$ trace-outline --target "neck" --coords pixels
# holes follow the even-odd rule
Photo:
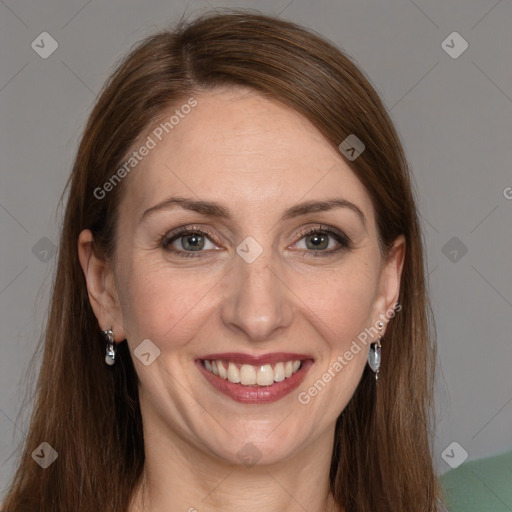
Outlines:
[[[193,444],[188,440],[171,433],[161,425],[159,429],[154,427],[145,430],[145,464],[140,484],[134,493],[130,512],[229,512],[270,510],[276,512],[343,512],[334,502],[329,490],[329,469],[334,436],[334,427],[309,446],[298,451],[287,459],[274,464],[246,466],[221,459]]]

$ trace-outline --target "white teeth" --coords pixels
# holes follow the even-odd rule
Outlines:
[[[243,364],[240,369],[240,383],[243,385],[251,385],[256,384],[257,378],[256,369],[251,365]]]
[[[272,368],[269,364],[260,366],[258,370],[257,375],[257,379],[256,384],[263,386],[268,386],[274,382],[274,372]]]
[[[227,378],[230,382],[235,383],[239,383],[240,381],[240,373],[237,367],[234,363],[230,362],[229,362],[227,374]],[[206,360],[205,363],[207,362]]]
[[[267,386],[271,385],[275,382],[281,382],[290,377],[300,369],[301,365],[301,360],[279,362],[273,365],[269,364],[261,365],[257,367],[249,364],[238,365],[230,361],[223,361],[219,360],[213,361],[204,360],[204,365],[206,370],[223,379],[246,386],[252,385]]]
[[[219,376],[220,377],[224,379],[227,379],[227,372],[222,363],[222,361],[216,361],[217,365],[217,368]]]
[[[285,375],[284,363],[280,362],[275,365],[274,372],[274,381],[276,382],[280,382],[284,380],[286,376]]]

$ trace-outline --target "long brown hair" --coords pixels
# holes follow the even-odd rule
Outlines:
[[[60,244],[58,266],[44,342],[44,351],[30,427],[19,466],[3,506],[7,512],[126,511],[145,462],[137,377],[126,342],[119,344],[119,361],[111,368],[104,363],[104,342],[91,307],[77,253],[78,234],[86,227],[93,231],[96,250],[111,259],[115,251],[118,204],[127,178],[100,199],[93,193],[118,170],[139,136],[167,109],[196,92],[218,86],[242,85],[279,101],[306,116],[335,148],[352,133],[365,143],[365,150],[354,162],[348,162],[373,199],[381,250],[385,256],[395,239],[403,233],[407,244],[399,297],[401,310],[390,322],[383,341],[383,359],[377,387],[373,373],[366,368],[354,396],[337,420],[330,472],[330,486],[336,502],[350,512],[439,511],[440,499],[430,448],[435,345],[429,320],[431,313],[425,279],[422,238],[407,164],[396,131],[374,88],[350,59],[326,40],[288,21],[246,12],[211,14],[150,36],[136,46],[107,81],[87,123],[72,172]],[[45,440],[59,453],[57,461],[44,470],[32,460],[31,452]]]

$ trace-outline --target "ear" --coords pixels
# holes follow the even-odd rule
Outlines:
[[[401,276],[405,259],[406,245],[404,235],[400,235],[394,242],[386,259],[383,261],[380,274],[377,299],[374,304],[375,308],[374,313],[376,319],[380,320],[384,323],[384,327],[380,335],[383,335],[386,329],[386,325],[392,316],[398,301],[400,289]]]
[[[95,254],[93,247],[94,241],[93,236],[90,230],[86,229],[81,232],[78,239],[78,254],[81,266],[85,276],[88,294],[90,303],[95,315],[102,330],[111,329],[113,330],[115,341],[122,341],[127,337],[123,326],[121,310],[117,292],[115,284],[113,271],[111,265],[107,261]]]

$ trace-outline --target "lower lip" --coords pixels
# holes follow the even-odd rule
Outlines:
[[[215,375],[207,370],[204,366],[200,359],[195,362],[199,369],[211,385],[216,389],[227,396],[236,401],[242,403],[256,404],[269,403],[279,400],[290,393],[302,383],[309,369],[313,364],[312,359],[302,360],[302,365],[300,369],[290,377],[280,382],[275,383],[269,386],[259,386],[255,385],[245,386],[240,384],[236,384]]]

